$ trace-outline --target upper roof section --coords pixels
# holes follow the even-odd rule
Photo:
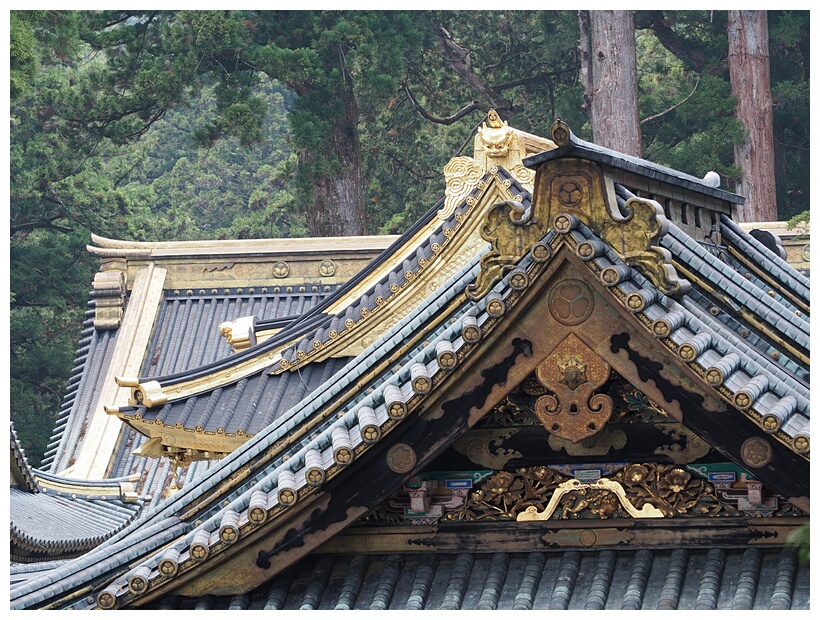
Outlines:
[[[168,270],[164,285],[165,290],[204,289],[209,292],[213,289],[272,286],[280,283],[284,286],[319,285],[338,285],[354,275],[396,237],[388,236],[371,236],[336,238],[320,238],[154,242],[139,242],[114,240],[92,235],[93,245],[86,246],[90,253],[101,258],[102,271],[123,272],[128,292],[133,288],[136,272],[150,262]]]
[[[603,165],[608,175],[638,196],[655,200],[662,206],[665,215],[698,241],[707,240],[719,221],[721,213],[732,217],[734,211],[733,206],[743,204],[745,199],[741,196],[719,189],[719,177],[714,173],[709,173],[702,179],[638,158],[620,153],[577,138],[565,123],[559,120],[551,127],[551,138],[558,148],[535,155],[526,159],[524,164],[534,168],[546,162],[568,157],[577,157]]]

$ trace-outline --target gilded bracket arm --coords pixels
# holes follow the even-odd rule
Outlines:
[[[673,265],[670,252],[658,245],[660,238],[668,232],[669,223],[660,204],[653,200],[634,197],[626,201],[626,209],[631,215],[626,222],[612,222],[602,228],[602,236],[620,254],[627,264],[637,268],[642,272],[666,295],[678,297],[687,293],[691,288],[691,283],[679,277]]]

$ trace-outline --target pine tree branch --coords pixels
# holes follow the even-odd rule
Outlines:
[[[469,104],[463,107],[457,113],[445,118],[436,117],[427,112],[415,98],[409,88],[407,84],[403,84],[403,88],[416,109],[420,113],[422,117],[431,122],[436,124],[451,125],[455,123],[465,116],[475,111],[487,112],[489,108],[478,101],[473,101]]]
[[[690,94],[682,100],[676,104],[665,110],[657,114],[648,117],[640,121],[641,125],[648,122],[654,121],[672,111],[684,103],[693,96],[699,84],[700,79],[698,78],[694,87]]]

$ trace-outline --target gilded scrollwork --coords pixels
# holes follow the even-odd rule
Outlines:
[[[511,200],[505,200],[493,205],[488,211],[485,222],[479,231],[482,238],[491,244],[491,249],[480,260],[481,270],[476,281],[468,286],[466,293],[471,300],[478,300],[488,293],[491,287],[513,268],[518,261],[546,232],[546,223],[533,218],[531,209],[526,209],[522,203]]]
[[[608,395],[595,393],[609,378],[611,367],[574,334],[570,334],[536,369],[537,380],[550,391],[536,400],[534,407],[535,414],[547,430],[560,438],[576,442],[599,433],[613,413],[613,401]]]
[[[614,408],[611,420],[620,423],[651,423],[672,422],[673,420],[665,410],[633,386],[616,372],[612,371],[601,390],[612,398]],[[481,422],[482,427],[514,426],[532,426],[540,423],[534,411],[537,398],[552,392],[541,383],[533,371],[521,384],[502,399],[499,403]],[[580,448],[605,444],[622,448],[626,438],[620,438],[621,432],[617,441],[615,436],[606,442],[594,442],[594,436],[577,443]],[[550,440],[551,447],[555,438],[555,446],[563,447],[568,442],[553,435]],[[579,369],[579,379],[566,379],[573,382],[580,380],[580,360],[571,363],[568,358],[566,362]],[[607,453],[607,447],[601,454]]]
[[[444,174],[446,186],[445,191],[445,205],[436,215],[441,219],[446,219],[450,217],[460,203],[473,191],[478,187],[478,182],[485,172],[472,157],[460,156],[451,159],[444,167]]]
[[[570,456],[603,456],[614,450],[619,450],[624,448],[627,442],[627,435],[623,430],[606,427],[603,430],[593,436],[585,438],[576,443],[551,434],[548,441],[550,448],[557,453],[563,450]]]

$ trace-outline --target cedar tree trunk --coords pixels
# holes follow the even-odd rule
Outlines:
[[[743,176],[737,188],[738,192],[746,197],[747,203],[737,208],[737,219],[742,222],[753,222],[775,221],[777,217],[773,129],[773,113],[770,80],[767,19],[766,11],[728,11],[729,66],[732,94],[737,97],[737,117],[746,129],[749,136],[745,142],[735,145],[735,163],[741,168]]]
[[[593,139],[598,145],[638,157],[642,157],[642,139],[639,116],[634,12],[630,11],[589,11],[588,18],[589,41],[588,64],[586,71],[589,75],[585,98],[588,105],[593,132]],[[582,64],[585,50],[584,34],[587,25],[583,16],[580,20],[582,41]]]
[[[338,96],[344,101],[344,112],[332,126],[330,135],[323,147],[323,152],[314,152],[300,149],[298,153],[299,164],[314,170],[312,204],[308,205],[307,222],[311,237],[334,237],[366,234],[366,215],[362,163],[358,125],[359,111],[351,83],[347,83]]]

